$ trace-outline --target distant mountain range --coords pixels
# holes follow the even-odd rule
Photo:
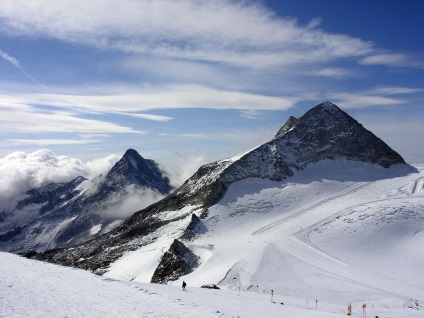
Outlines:
[[[49,249],[61,246],[68,246],[83,242],[108,232],[120,224],[125,218],[118,212],[120,205],[131,195],[139,190],[151,190],[160,197],[167,195],[172,189],[168,179],[153,160],[145,159],[134,150],[130,148],[105,176],[99,176],[94,180],[88,180],[83,177],[79,177],[66,183],[54,183],[28,191],[23,199],[18,202],[15,208],[0,212],[0,249],[17,253],[34,252],[42,252]]]
[[[64,265],[87,269],[99,274],[109,273],[121,258],[132,251],[142,251],[158,264],[151,281],[165,283],[195,270],[201,263],[201,255],[197,255],[185,247],[208,231],[205,220],[212,224],[218,222],[219,216],[208,216],[210,208],[220,202],[230,187],[240,181],[254,178],[279,182],[307,169],[312,164],[326,160],[341,160],[354,163],[365,163],[382,169],[405,163],[402,157],[380,139],[335,105],[329,102],[324,102],[312,108],[300,118],[290,117],[273,139],[240,156],[211,163],[203,166],[179,188],[165,198],[150,206],[133,214],[130,218],[108,233],[88,242],[70,248],[60,248],[33,256],[39,259]],[[125,279],[136,279],[135,275]],[[70,234],[65,239],[73,239]]]

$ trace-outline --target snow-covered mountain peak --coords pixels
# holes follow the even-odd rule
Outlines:
[[[71,181],[64,183],[54,183],[28,191],[25,198],[21,199],[13,209],[0,211],[0,250],[6,250],[16,252],[41,251],[55,247],[76,244],[108,232],[130,216],[133,212],[158,200],[167,194],[172,190],[168,179],[153,160],[145,159],[133,149],[128,149],[120,160],[116,163],[105,177],[100,176],[93,180],[87,180],[82,177],[78,177]]]
[[[130,184],[135,184],[139,186],[151,188],[155,189],[163,194],[169,193],[171,189],[168,179],[159,168],[158,164],[154,160],[144,159],[135,149],[128,149],[120,160],[114,165],[105,178],[104,183],[100,186],[100,190],[104,189],[109,191],[112,187],[116,191],[117,188],[121,188],[129,185]]]
[[[320,107],[327,110],[332,110],[336,111],[341,109],[336,105],[334,103],[327,101],[325,101],[315,107]]]
[[[128,149],[125,153],[123,157],[123,159],[125,159],[129,161],[133,169],[138,169],[138,165],[137,162],[141,160],[139,159],[143,159],[143,158],[138,152],[133,149]]]
[[[279,135],[284,135],[288,132],[294,129],[299,122],[300,121],[307,122],[311,122],[319,121],[320,118],[332,118],[336,119],[348,115],[342,111],[338,106],[328,101],[326,101],[320,104],[319,104],[308,111],[305,115],[300,118],[295,118],[294,116],[290,116],[286,123],[282,126],[275,136],[276,137],[281,136]],[[325,123],[319,122],[319,125],[325,127]]]

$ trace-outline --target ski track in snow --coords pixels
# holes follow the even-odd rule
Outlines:
[[[333,195],[331,195],[299,209],[295,210],[291,213],[285,214],[285,216],[281,218],[276,221],[264,226],[252,233],[252,235],[256,235],[267,231],[281,224],[282,223],[299,216],[325,204],[332,200],[336,199],[354,192],[358,191],[364,187],[368,185],[368,182],[361,182],[363,183],[358,183],[352,186]]]
[[[368,201],[371,194],[374,198],[377,193],[367,194],[368,182],[360,182],[347,189],[317,201],[305,207],[296,210],[273,222],[258,229],[252,233],[265,241],[269,241],[298,258],[306,262],[329,272],[334,275],[338,275],[363,286],[370,287],[415,299],[424,302],[424,289],[398,280],[348,264],[318,248],[309,240],[309,233],[319,225],[359,206],[376,202],[400,200],[405,198],[385,198],[380,200]],[[395,181],[389,180],[382,187],[379,194],[383,195],[395,186],[400,190],[411,184],[409,195],[415,195],[414,199],[422,199],[424,195],[419,195],[422,190],[423,178],[410,180],[415,175],[410,175]],[[353,206],[349,206],[350,199],[344,205],[343,200],[346,195],[355,195],[361,203]],[[330,206],[336,206],[337,210],[332,210]],[[419,252],[424,253],[424,248],[421,243],[422,250]],[[422,231],[417,236],[423,237]]]

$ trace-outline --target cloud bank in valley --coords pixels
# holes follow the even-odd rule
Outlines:
[[[79,176],[89,179],[80,186],[89,190],[95,190],[102,178],[98,178],[99,174],[105,176],[116,162],[122,157],[118,154],[112,154],[106,157],[96,159],[85,163],[79,159],[61,155],[55,155],[50,149],[41,149],[31,153],[19,152],[12,153],[0,159],[0,211],[8,208],[12,208],[18,199],[25,195],[25,192],[34,188],[44,186],[50,183],[67,182]],[[105,217],[116,213],[126,218],[133,212],[141,209],[163,198],[164,196],[150,189],[137,189],[133,187],[129,187],[122,196],[116,197],[116,202],[111,202],[111,207],[102,213]],[[170,179],[171,184],[174,188],[178,187],[187,179],[203,164],[210,161],[204,156],[186,156],[178,155],[178,159],[174,165],[161,166],[164,172]]]
[[[141,210],[165,197],[165,196],[154,190],[147,188],[139,188],[132,186],[128,186],[122,195],[118,195],[114,197],[107,208],[103,210],[99,210],[98,213],[100,216],[106,219],[126,219],[130,217],[134,212]]]
[[[44,186],[50,183],[57,182],[66,182],[80,176],[90,179],[100,174],[108,171],[119,158],[119,155],[112,155],[89,162],[85,163],[78,159],[65,156],[57,156],[50,150],[46,149],[42,149],[31,153],[19,152],[15,152],[0,159],[0,211],[13,205],[18,196],[22,195],[27,191],[34,188]]]

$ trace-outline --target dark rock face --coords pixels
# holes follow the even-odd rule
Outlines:
[[[183,243],[175,239],[168,251],[164,254],[156,270],[155,271],[151,280],[151,283],[160,283],[164,284],[170,281],[176,280],[180,276],[188,274],[194,270],[198,265],[198,257],[191,252]]]
[[[201,220],[197,215],[193,213],[189,224],[181,237],[182,240],[189,240],[193,239],[196,235],[205,233],[207,230]]]
[[[116,192],[119,191],[126,186],[134,184],[148,188],[154,189],[163,194],[168,194],[172,188],[169,183],[169,179],[161,171],[155,161],[149,159],[145,159],[141,156],[134,149],[130,149],[125,152],[123,157],[113,166],[98,189],[99,196],[104,193]],[[96,197],[92,200],[101,199]]]
[[[275,137],[286,134],[289,131],[294,128],[299,121],[300,120],[292,116],[290,116],[286,123],[282,126],[275,136]]]
[[[17,209],[23,209],[27,206],[34,204],[44,204],[40,209],[38,215],[41,216],[49,212],[59,205],[67,202],[80,194],[80,191],[77,190],[78,187],[82,182],[88,180],[82,177],[78,177],[73,180],[69,182],[65,183],[54,183],[46,185],[45,187],[33,189],[27,192],[28,197],[18,202]]]
[[[344,159],[366,162],[387,168],[393,165],[405,163],[402,157],[388,146],[383,141],[367,130],[359,123],[335,105],[329,102],[324,102],[309,110],[305,115],[298,119],[294,127],[287,129],[285,133],[279,135],[273,140],[268,143],[276,149],[277,155],[283,157],[290,166],[298,169],[303,167],[310,163],[325,159],[346,158]],[[285,124],[289,127],[293,125]]]
[[[218,202],[232,183],[247,178],[261,178],[279,181],[292,176],[294,172],[305,168],[308,164],[326,159],[340,159],[365,162],[387,168],[393,165],[405,163],[402,157],[351,117],[332,103],[324,102],[314,107],[298,119],[291,117],[274,138],[240,157],[214,162],[203,166],[178,189],[160,201],[134,214],[125,222],[113,231],[97,239],[70,249],[65,249],[45,255],[37,255],[37,258],[55,262],[64,265],[76,266],[93,270],[97,273],[103,273],[109,264],[129,250],[134,250],[155,240],[157,235],[155,231],[165,225],[189,216],[192,212],[165,221],[160,217],[170,211],[176,211],[188,206],[193,206],[201,212],[200,218],[206,215],[208,208]],[[162,282],[184,274],[188,267],[180,260],[175,260],[169,273],[166,266],[161,264],[154,282]],[[197,217],[193,217],[180,238],[187,240],[200,233],[198,226],[201,225]],[[164,264],[168,264],[174,257],[172,253],[164,259]]]
[[[135,150],[129,149],[103,179],[99,178],[101,180],[97,188],[91,190],[88,195],[79,187],[86,179],[79,177],[67,183],[50,184],[42,188],[34,189],[27,192],[27,197],[18,203],[15,211],[2,211],[0,221],[0,249],[17,253],[25,253],[31,251],[43,252],[48,249],[64,246],[74,245],[96,237],[111,230],[123,222],[122,215],[110,213],[105,215],[100,212],[113,206],[117,206],[129,195],[128,190],[147,189],[155,191],[160,195],[165,195],[171,191],[169,180],[154,161],[142,158]],[[28,217],[23,220],[21,214],[25,212]],[[97,225],[96,231],[91,230]]]

